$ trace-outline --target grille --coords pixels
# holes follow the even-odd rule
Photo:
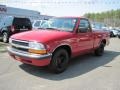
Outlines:
[[[11,43],[12,48],[18,50],[28,52],[28,47],[29,49],[28,45],[29,47],[29,43],[25,41],[16,40],[12,40]]]
[[[23,41],[12,40],[12,43],[15,44],[24,46],[28,46],[28,43]]]
[[[12,48],[22,51],[28,52],[28,49],[16,47],[14,46],[12,46]]]

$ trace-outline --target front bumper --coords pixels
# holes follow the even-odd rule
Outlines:
[[[34,54],[22,51],[14,49],[10,47],[7,47],[8,52],[10,55],[11,56],[15,59],[24,63],[25,63],[37,66],[45,66],[50,64],[50,62],[52,54],[43,54],[45,55]]]

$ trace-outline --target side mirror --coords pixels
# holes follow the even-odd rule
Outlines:
[[[79,27],[78,30],[79,33],[86,33],[88,30],[88,28],[84,27]]]

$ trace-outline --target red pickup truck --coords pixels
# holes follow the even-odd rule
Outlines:
[[[42,25],[40,29],[16,34],[12,36],[11,37],[9,41],[10,42],[10,46],[8,47],[8,51],[10,55],[11,56],[15,59],[19,61],[24,63],[33,65],[38,66],[46,66],[48,65],[50,69],[51,70],[55,73],[60,73],[64,71],[67,68],[70,58],[87,53],[93,52],[96,54],[95,55],[99,56],[103,55],[104,51],[104,47],[109,44],[109,33],[104,31],[98,30],[92,30],[89,20],[85,18],[77,17],[61,17],[57,18],[52,18]]]

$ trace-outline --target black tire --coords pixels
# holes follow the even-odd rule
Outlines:
[[[102,41],[100,45],[95,51],[95,55],[98,56],[102,56],[104,52],[104,49],[105,45]]]
[[[8,33],[7,32],[3,32],[2,36],[2,40],[5,44],[6,43],[9,41],[8,38]]]
[[[58,49],[58,50],[54,52],[51,62],[49,66],[49,69],[54,73],[58,73],[56,74],[61,73],[65,70],[66,70],[67,66],[68,66],[69,58],[68,52],[64,49],[60,48],[62,49]]]

